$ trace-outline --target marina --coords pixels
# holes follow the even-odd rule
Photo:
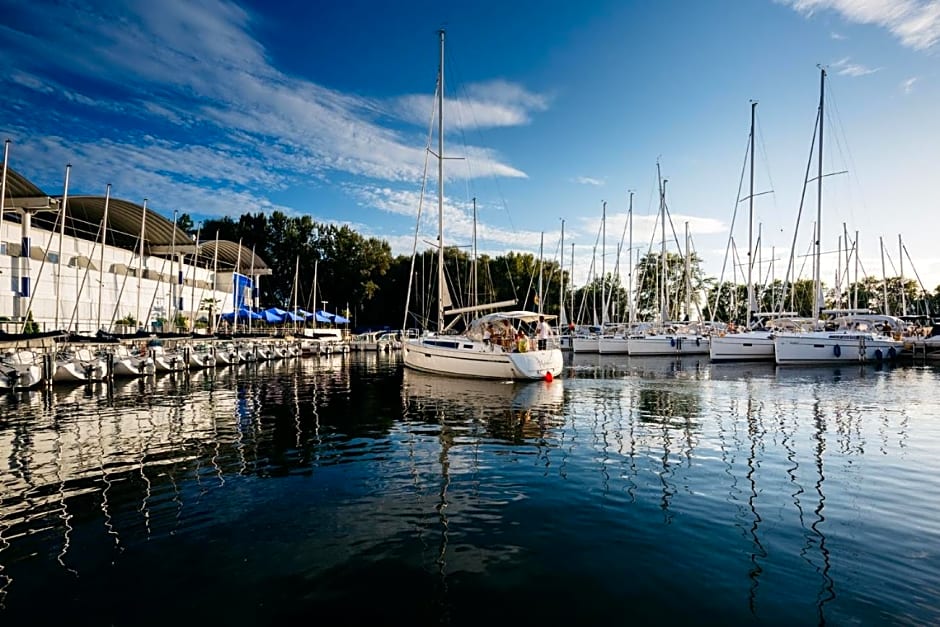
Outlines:
[[[772,624],[935,623],[940,617],[935,591],[940,587],[940,501],[936,388],[940,370],[922,365],[861,364],[780,368],[771,362],[711,363],[706,356],[636,357],[566,354],[563,376],[551,382],[517,383],[440,377],[403,367],[400,352],[370,351],[263,362],[8,394],[0,398],[0,619],[9,624],[68,622],[153,625],[205,616],[234,625],[278,624],[314,614],[352,623],[381,620],[391,606],[418,623],[468,625],[490,620],[616,622],[623,619]]]

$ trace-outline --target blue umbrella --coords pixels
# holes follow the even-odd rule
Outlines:
[[[317,322],[328,323],[334,323],[334,316],[323,310],[318,310],[315,312],[316,320]]]
[[[347,324],[351,321],[350,320],[338,314],[334,314],[333,317],[333,322],[337,324]]]
[[[270,324],[275,324],[284,322],[288,313],[287,311],[276,307],[271,307],[261,312],[261,315],[264,321]]]
[[[232,322],[236,320],[258,320],[263,319],[261,315],[245,307],[241,307],[236,311],[229,312],[221,314],[220,318],[228,322]]]

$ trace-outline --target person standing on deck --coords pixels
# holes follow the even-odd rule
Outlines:
[[[551,327],[545,320],[544,316],[540,316],[536,329],[538,341],[537,348],[541,351],[547,349],[547,340],[551,337],[552,333]]]

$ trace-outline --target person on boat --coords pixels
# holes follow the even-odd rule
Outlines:
[[[521,329],[517,332],[516,341],[516,351],[522,353],[527,352],[528,348],[528,340],[526,336]]]
[[[489,324],[485,324],[483,332],[483,341],[485,345],[489,346],[492,338],[492,334],[491,330],[492,326]]]
[[[889,321],[885,321],[882,327],[882,331],[885,336],[890,337],[892,336],[892,332],[893,332],[892,326]]]
[[[550,325],[545,320],[544,316],[539,316],[539,321],[536,328],[537,338],[537,347],[539,351],[546,350],[548,339],[552,336],[552,331]]]
[[[511,350],[515,334],[509,319],[503,319],[502,338],[502,343],[501,343],[506,350]]]

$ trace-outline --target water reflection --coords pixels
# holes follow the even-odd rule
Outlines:
[[[228,622],[257,624],[339,610],[372,620],[420,582],[419,622],[485,622],[494,618],[478,599],[513,599],[528,622],[616,622],[629,610],[645,622],[664,618],[694,620],[719,612],[725,622],[933,622],[940,612],[932,592],[940,587],[933,545],[940,545],[937,433],[931,417],[940,411],[936,370],[862,367],[786,369],[764,364],[718,366],[691,359],[573,358],[563,379],[525,384],[451,379],[402,369],[399,358],[385,354],[297,360],[154,377],[105,386],[79,386],[0,400],[0,604],[3,623],[22,624],[45,598],[58,599],[49,616],[64,619],[81,610],[93,623],[137,623],[135,592],[145,588],[161,598],[151,622],[166,622],[208,607]],[[364,585],[374,597],[361,612]],[[566,598],[564,609],[544,598]],[[108,589],[107,602],[89,601]]]

